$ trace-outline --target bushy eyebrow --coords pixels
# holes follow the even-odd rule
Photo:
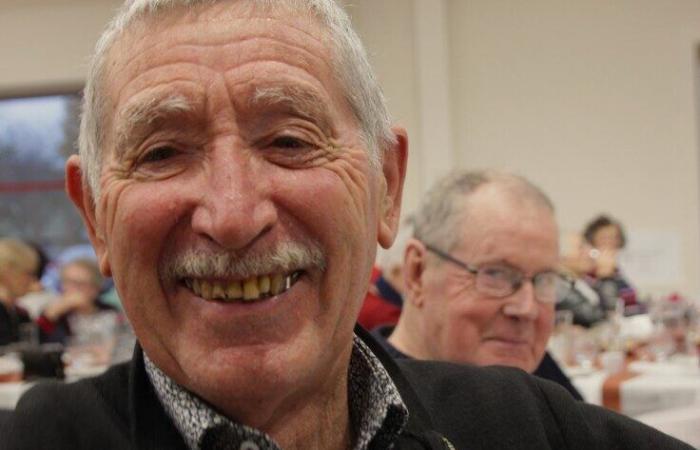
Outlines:
[[[332,132],[330,111],[327,100],[322,97],[313,90],[299,85],[293,85],[283,84],[273,86],[257,87],[248,102],[248,106],[253,110],[258,109],[272,109],[276,108],[288,114],[294,115],[310,121],[320,127],[322,131],[328,135]]]
[[[145,138],[152,130],[156,123],[172,117],[177,117],[190,114],[196,109],[189,98],[181,94],[166,93],[149,97],[145,100],[141,100],[131,103],[118,116],[115,128],[115,155],[119,157],[129,148],[139,141]]]

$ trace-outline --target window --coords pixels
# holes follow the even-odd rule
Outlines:
[[[68,247],[87,243],[88,239],[79,215],[64,191],[64,167],[67,157],[76,151],[80,96],[76,93],[56,95],[10,98],[0,99],[0,236],[15,237],[34,242],[42,246],[51,257]]]

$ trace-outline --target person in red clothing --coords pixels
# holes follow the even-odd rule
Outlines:
[[[412,237],[413,227],[411,217],[407,217],[403,221],[394,244],[387,250],[380,250],[367,293],[364,300],[357,322],[369,331],[382,326],[394,325],[398,322],[403,302],[403,295],[404,287],[402,271],[405,247],[408,239]]]

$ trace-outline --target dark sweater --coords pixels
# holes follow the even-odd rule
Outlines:
[[[26,311],[16,306],[9,306],[0,300],[0,346],[7,345],[18,341],[20,334],[19,329],[21,324],[32,322]]]

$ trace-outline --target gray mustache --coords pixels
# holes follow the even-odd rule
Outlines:
[[[326,267],[326,261],[323,253],[318,245],[301,244],[293,242],[289,242],[280,245],[271,250],[247,255],[239,255],[229,252],[214,252],[210,250],[191,249],[177,254],[167,260],[161,270],[161,276],[169,280],[187,278],[246,278],[256,275],[275,273],[287,273],[304,268],[315,268],[324,271]]]

